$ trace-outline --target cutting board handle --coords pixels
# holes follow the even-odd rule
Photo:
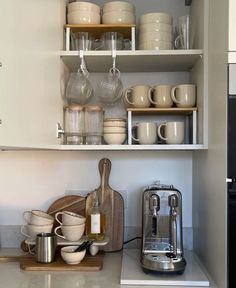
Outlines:
[[[101,178],[101,186],[106,187],[104,186],[108,187],[109,185],[109,179],[111,168],[111,162],[108,158],[104,158],[99,161],[99,165],[98,166]]]

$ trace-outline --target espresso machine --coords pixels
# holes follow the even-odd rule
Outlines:
[[[158,182],[144,189],[142,203],[143,207],[142,214],[142,230],[141,253],[141,259],[140,259],[142,268],[145,273],[154,272],[176,273],[183,274],[186,264],[183,252],[182,229],[182,197],[180,192],[171,185],[163,185]]]

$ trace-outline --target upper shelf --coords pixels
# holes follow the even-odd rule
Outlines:
[[[124,50],[116,51],[117,58],[116,61],[118,69],[122,72],[158,72],[181,71],[187,71],[191,70],[194,65],[198,60],[202,58],[203,53],[203,49],[195,49],[191,50],[159,50],[155,51],[145,50],[137,50],[133,51],[129,50]],[[112,51],[84,51],[83,53],[89,72],[107,72],[112,66]],[[69,69],[71,71],[77,71],[80,63],[80,51],[61,51],[60,55],[63,61]]]

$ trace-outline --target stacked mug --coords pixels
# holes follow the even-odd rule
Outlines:
[[[68,24],[100,24],[101,20],[100,13],[100,7],[94,3],[79,1],[76,2],[72,2],[68,4],[67,9],[67,16]]]
[[[31,238],[36,238],[37,234],[42,233],[49,233],[52,231],[53,227],[54,218],[50,215],[43,211],[39,210],[33,210],[31,211],[25,211],[23,214],[23,218],[27,223],[28,224],[21,227],[21,233],[25,236]]]
[[[172,42],[173,40],[173,17],[166,13],[148,13],[140,16],[139,37],[139,50],[168,50],[173,48]]]
[[[76,213],[68,211],[63,211],[55,214],[55,217],[56,221],[61,225],[54,229],[54,233],[59,237],[66,240],[74,242],[80,240],[84,233],[85,228],[85,224],[86,218]],[[58,230],[61,230],[62,234],[59,233]]]
[[[126,119],[120,118],[106,118],[103,123],[103,135],[104,141],[108,144],[117,144],[119,145],[123,144],[126,139],[127,135],[126,130]]]
[[[122,1],[112,1],[104,4],[103,8],[102,21],[103,24],[135,24],[135,9],[134,5],[128,2]]]

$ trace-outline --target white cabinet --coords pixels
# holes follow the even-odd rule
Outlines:
[[[61,10],[64,5],[64,1],[58,0],[47,1],[15,0],[13,1],[5,0],[0,1],[0,33],[1,37],[0,54],[0,61],[3,65],[0,69],[0,118],[2,122],[0,125],[0,147],[41,148],[50,148],[50,146],[59,143],[56,137],[56,123],[61,120],[60,74],[60,61],[58,55],[58,51],[62,49],[63,30],[62,25],[62,21],[64,21],[64,12],[62,15]]]
[[[2,64],[0,71],[0,118],[2,122],[0,126],[0,147],[43,148],[69,150],[132,150],[132,145],[120,145],[116,146],[104,145],[93,146],[87,145],[78,146],[60,145],[60,141],[56,136],[56,129],[57,123],[63,124],[63,103],[62,99],[66,83],[64,75],[65,71],[76,71],[80,62],[79,51],[66,51],[66,34],[64,29],[66,12],[66,0],[39,1],[21,0],[11,1],[3,0],[0,4],[1,33],[0,60]],[[121,72],[128,74],[127,88],[134,80],[133,73],[139,72],[146,73],[158,72],[164,74],[169,72],[177,76],[173,84],[182,84],[177,82],[179,73],[186,73],[187,83],[193,83],[197,85],[198,93],[197,98],[198,114],[196,142],[199,146],[180,147],[180,149],[207,149],[207,119],[206,115],[207,91],[207,52],[205,48],[207,25],[207,13],[205,13],[208,1],[199,0],[193,1],[191,7],[185,5],[185,0],[150,0],[146,1],[136,0],[134,3],[136,7],[137,22],[140,15],[153,11],[162,11],[173,15],[175,26],[178,17],[190,13],[194,16],[196,25],[195,30],[195,45],[193,50],[176,50],[144,51],[139,50],[125,51],[116,51],[117,65]],[[110,51],[85,51],[84,55],[89,71],[99,73],[107,72],[112,62]],[[159,150],[158,144],[148,148],[150,149]],[[148,85],[148,73],[143,81]],[[159,149],[174,149],[168,145]],[[96,0],[101,7],[104,1]]]

